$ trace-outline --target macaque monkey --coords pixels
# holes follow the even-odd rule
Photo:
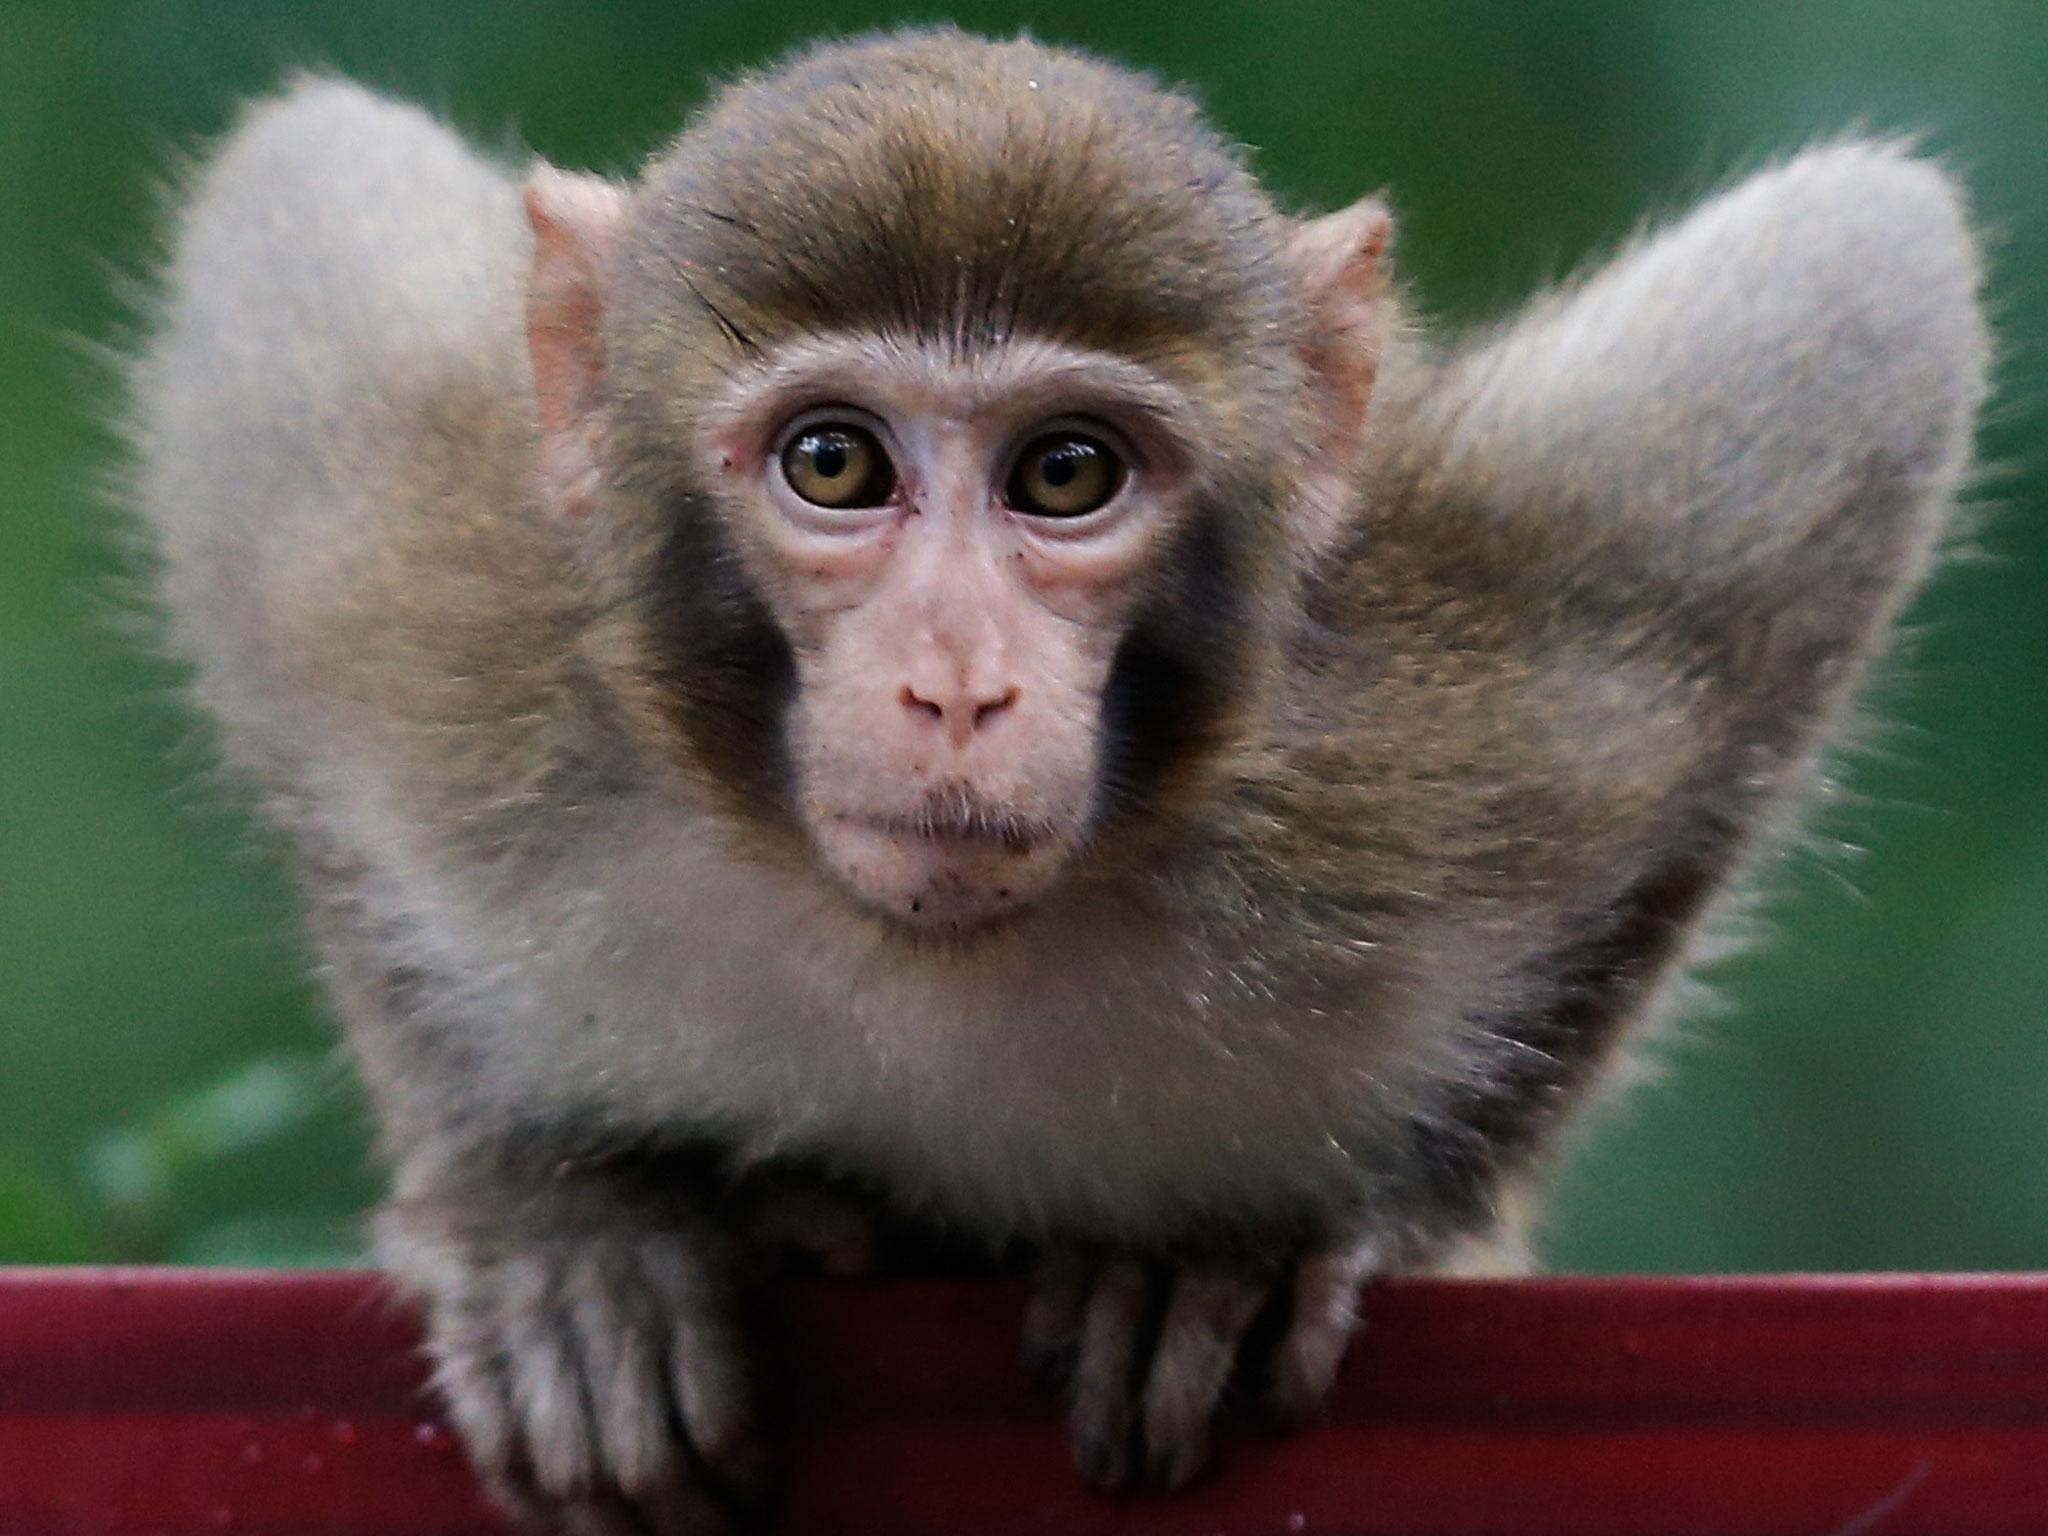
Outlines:
[[[153,336],[132,371],[137,503],[157,539],[171,639],[290,848],[332,997],[375,1098],[392,1175],[379,1252],[422,1304],[441,1389],[480,1469],[512,1505],[576,1531],[710,1530],[756,1503],[765,1465],[738,1304],[771,1251],[796,1240],[843,1268],[920,1231],[1036,1266],[1026,1352],[1065,1387],[1077,1467],[1098,1485],[1183,1484],[1204,1466],[1223,1394],[1282,1421],[1313,1412],[1373,1274],[1519,1265],[1545,1157],[1652,1017],[1707,919],[1800,798],[1896,613],[1927,571],[1964,476],[1988,363],[1972,234],[1951,181],[1895,144],[1837,142],[1757,174],[1490,332],[1433,344],[1402,314],[1380,202],[1309,218],[1282,211],[1184,95],[1076,52],[935,29],[829,44],[728,86],[631,181],[497,164],[417,109],[321,78],[255,107],[192,181]]]

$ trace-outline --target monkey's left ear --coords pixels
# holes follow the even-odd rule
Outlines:
[[[624,224],[628,193],[599,177],[569,173],[541,163],[524,184],[524,207],[535,238],[527,301],[527,334],[540,432],[541,468],[546,489],[563,511],[581,515],[592,506],[598,486],[599,400],[603,369],[604,270]]]
[[[1392,215],[1378,198],[1366,198],[1340,211],[1296,224],[1287,251],[1305,289],[1311,326],[1303,351],[1316,401],[1309,460],[1301,481],[1306,525],[1297,531],[1296,547],[1312,558],[1326,551],[1341,533],[1355,497],[1370,400],[1377,374],[1385,322],[1387,279],[1385,258],[1392,232]]]

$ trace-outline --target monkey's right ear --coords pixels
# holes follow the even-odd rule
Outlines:
[[[1337,212],[1297,223],[1287,249],[1308,303],[1309,330],[1302,353],[1316,398],[1310,459],[1300,478],[1305,525],[1296,531],[1296,546],[1312,560],[1336,542],[1351,511],[1386,322],[1387,250],[1392,238],[1392,215],[1379,199],[1369,197]]]
[[[565,172],[543,163],[536,167],[524,186],[524,207],[535,238],[527,299],[527,335],[540,431],[541,468],[546,489],[563,511],[577,516],[591,509],[598,487],[599,400],[604,367],[604,273],[625,221],[627,192],[602,178]]]

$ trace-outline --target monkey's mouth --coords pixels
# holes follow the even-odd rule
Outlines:
[[[909,814],[851,814],[840,817],[892,838],[987,846],[1014,855],[1025,855],[1054,834],[1047,822],[977,805],[946,802],[927,805]]]
[[[1073,836],[1052,822],[957,793],[933,796],[901,811],[844,810],[827,813],[813,827],[823,862],[864,902],[896,920],[918,928],[978,926],[1024,907],[1054,882],[1072,850]]]

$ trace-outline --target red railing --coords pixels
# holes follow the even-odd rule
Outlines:
[[[1072,1478],[1056,1409],[1030,1388],[1015,1358],[1019,1293],[1009,1284],[809,1283],[775,1296],[766,1344],[785,1475],[775,1530],[792,1534],[1190,1536],[1452,1536],[1894,1536],[1933,1532],[2048,1536],[2048,1276],[1389,1282],[1368,1297],[1368,1328],[1348,1360],[1324,1424],[1282,1442],[1248,1431],[1226,1437],[1217,1474],[1183,1496],[1122,1499],[1091,1495]],[[412,1321],[371,1276],[198,1271],[0,1270],[0,1536],[444,1536],[505,1530],[481,1503],[460,1453],[425,1396]]]

